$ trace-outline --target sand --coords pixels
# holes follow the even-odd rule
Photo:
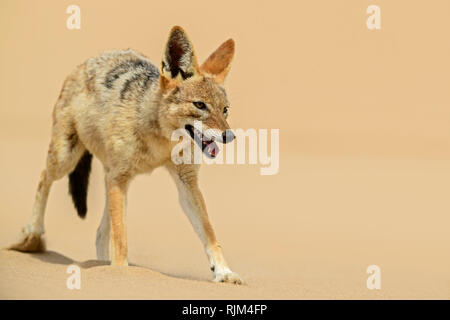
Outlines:
[[[166,2],[130,1],[126,7],[121,2],[79,1],[83,17],[81,30],[71,32],[65,28],[66,7],[73,2],[37,2],[4,0],[1,4],[0,99],[0,247],[5,248],[14,242],[29,218],[40,173],[44,167],[49,140],[52,108],[65,76],[81,61],[106,49],[132,47],[148,55],[152,61],[159,61],[163,44],[172,25],[180,24],[189,32],[201,60],[230,36],[236,40],[236,59],[226,85],[231,99],[230,123],[233,128],[280,128],[280,170],[276,176],[260,176],[259,165],[202,166],[200,183],[212,222],[229,264],[247,283],[242,286],[214,283],[201,244],[178,204],[175,186],[163,168],[148,176],[138,176],[131,186],[128,201],[129,268],[117,268],[95,259],[95,233],[103,212],[104,196],[102,170],[99,160],[94,160],[88,199],[88,212],[85,220],[79,219],[69,197],[67,177],[53,184],[48,203],[45,224],[48,251],[39,255],[0,250],[0,299],[450,299],[450,131],[450,95],[450,46],[446,41],[450,27],[446,14],[450,9],[449,1],[434,1],[425,7],[422,2],[378,0],[382,13],[382,30],[367,31],[365,9],[374,1],[322,2],[231,2],[219,11],[224,19],[217,19],[217,9],[201,2],[177,4],[178,10],[169,10],[175,4]],[[381,290],[369,290],[366,285],[368,265],[378,265],[381,270]],[[66,285],[68,266],[79,265],[81,272],[81,290],[69,290]]]
[[[450,166],[448,162],[402,158],[291,156],[282,157],[282,170],[278,176],[262,177],[255,166],[205,166],[202,170],[202,185],[211,217],[230,264],[247,281],[245,286],[212,283],[209,269],[200,244],[177,202],[175,188],[165,170],[155,171],[153,175],[139,177],[132,185],[129,195],[128,223],[130,268],[112,267],[95,259],[95,230],[100,220],[104,198],[100,164],[95,163],[89,198],[89,211],[85,222],[78,219],[67,194],[67,178],[56,183],[49,199],[46,236],[49,251],[43,254],[27,254],[0,250],[0,297],[11,299],[17,298],[100,299],[106,298],[143,299],[294,299],[449,298],[449,275],[448,198],[445,191],[450,180]],[[2,215],[0,244],[12,243],[27,218],[34,186],[29,177],[38,176],[39,166],[28,165],[25,156],[21,162],[10,159],[21,172],[3,171],[4,181],[12,181],[2,192],[8,204],[8,215]],[[380,266],[382,275],[382,290],[368,290],[366,286],[366,268],[373,264]],[[81,266],[81,290],[67,290],[67,267],[72,264]],[[17,145],[9,149],[34,151],[32,146]],[[7,162],[1,168],[12,167]]]

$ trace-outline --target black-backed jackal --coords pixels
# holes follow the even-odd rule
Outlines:
[[[224,43],[199,67],[190,39],[181,27],[174,27],[170,33],[159,70],[145,57],[131,50],[107,52],[80,65],[66,79],[53,112],[53,127],[46,168],[42,173],[30,221],[23,231],[23,239],[10,248],[25,252],[43,251],[44,213],[51,183],[69,174],[69,189],[79,216],[84,218],[87,210],[86,203],[87,191],[92,155],[96,156],[103,164],[105,173],[106,201],[103,217],[97,231],[96,244],[98,260],[111,260],[112,265],[127,266],[127,241],[125,219],[126,193],[131,179],[137,174],[149,172],[160,166],[166,167],[176,183],[181,205],[203,244],[216,281],[242,283],[241,278],[228,267],[209,221],[204,201],[198,186],[198,164],[174,164],[171,159],[171,150],[176,142],[171,140],[172,131],[183,127],[209,157],[217,155],[215,141],[226,142],[233,140],[234,136],[226,120],[229,107],[225,91],[222,84],[230,68],[234,53],[234,41],[230,39]],[[203,130],[199,131],[193,125],[194,121],[201,121]],[[110,242],[112,251],[110,256]]]

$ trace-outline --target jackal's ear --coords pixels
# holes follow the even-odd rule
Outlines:
[[[198,65],[197,62],[193,47],[184,30],[180,26],[175,26],[171,30],[165,49],[162,61],[161,74],[169,80],[185,80],[199,73]]]
[[[201,72],[208,75],[212,76],[218,83],[223,83],[231,67],[231,63],[233,59],[235,48],[235,44],[233,39],[229,39],[222,44],[219,48],[210,55],[200,68]]]

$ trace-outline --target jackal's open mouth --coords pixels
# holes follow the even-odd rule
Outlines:
[[[215,158],[217,155],[219,151],[218,145],[212,140],[208,139],[206,136],[193,126],[191,125],[186,125],[185,128],[191,137],[197,144],[200,147],[204,154],[205,154],[210,158]]]

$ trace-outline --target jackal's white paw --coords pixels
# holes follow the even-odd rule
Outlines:
[[[220,272],[215,272],[215,279],[212,281],[217,282],[224,282],[231,283],[239,285],[243,284],[244,282],[238,274],[228,269],[227,269]]]

